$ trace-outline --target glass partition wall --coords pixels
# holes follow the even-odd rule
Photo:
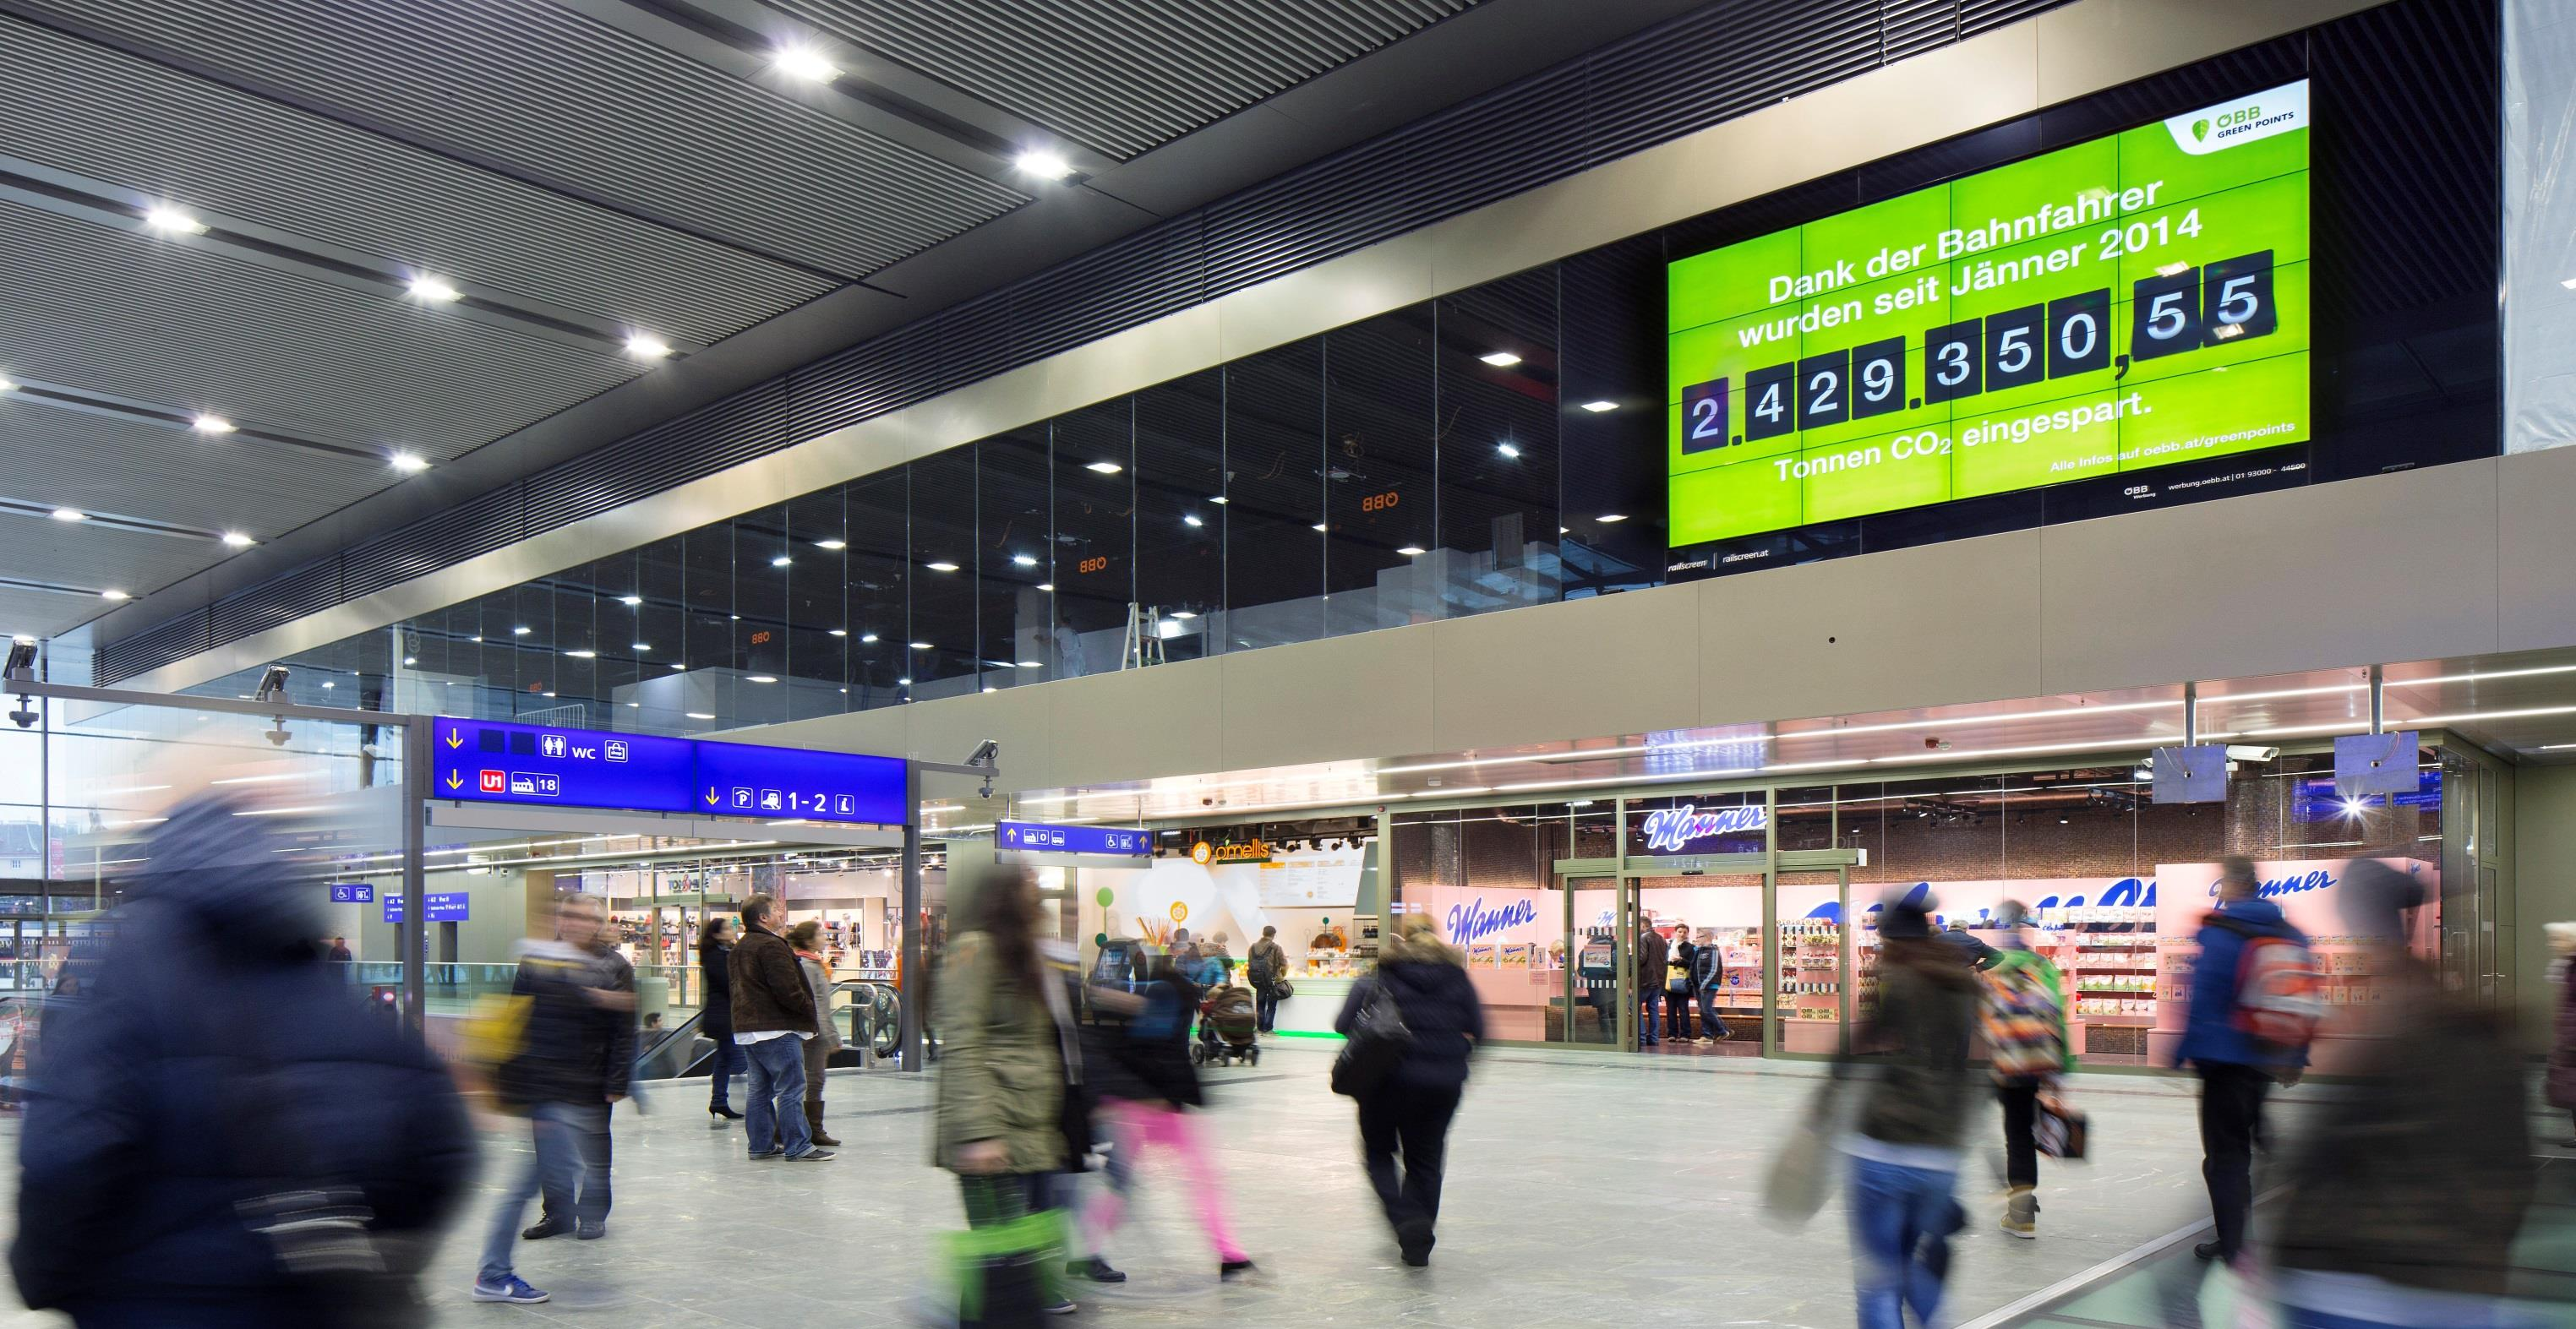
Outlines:
[[[1407,812],[1392,818],[1392,909],[1431,912],[1466,954],[1496,1041],[1652,1051],[1662,1055],[1839,1055],[1870,1017],[1883,909],[1898,898],[1927,902],[1943,930],[2040,952],[2061,970],[2074,1052],[2091,1068],[2167,1065],[2179,1037],[2197,933],[2225,857],[2251,858],[2269,897],[2316,941],[2333,1007],[2373,1004],[2338,891],[2352,859],[2377,858],[2424,881],[2431,904],[2417,916],[2416,948],[2454,988],[2490,1001],[2509,1000],[2510,919],[2488,880],[2504,849],[2470,842],[2482,758],[2428,743],[2416,790],[2349,798],[2337,793],[2330,750],[2232,763],[2223,803],[2156,804],[2149,770],[2133,762],[1945,774],[1824,785],[1732,787],[1554,804]],[[2018,930],[2001,926],[2008,902],[2028,915]]]

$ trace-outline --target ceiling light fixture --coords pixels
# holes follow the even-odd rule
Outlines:
[[[1485,364],[1499,368],[1513,366],[1522,362],[1522,356],[1508,351],[1495,351],[1478,357]]]
[[[198,413],[192,418],[191,427],[198,432],[210,434],[222,434],[234,432],[237,426],[226,418],[208,413]]]
[[[1520,450],[1514,443],[1508,442],[1497,443],[1497,450],[1500,455],[1508,459],[1517,459],[1522,455]]]
[[[79,509],[68,507],[56,507],[50,514],[54,520],[65,522],[79,522],[87,519],[87,514]]]
[[[207,225],[187,212],[173,207],[164,205],[151,207],[144,216],[145,224],[155,230],[171,234],[204,234],[208,229]]]
[[[838,551],[847,548],[846,541],[834,537],[814,541],[815,547],[829,551]]]
[[[512,632],[514,636],[522,636],[530,634],[533,628],[526,626],[514,626]]]
[[[861,644],[871,644],[876,643],[879,639],[878,634],[871,632],[863,634],[860,638]]]
[[[123,601],[130,598],[129,593],[120,589],[109,589],[101,592],[101,597],[106,600],[113,601]]]
[[[1407,545],[1398,548],[1395,552],[1402,556],[1413,557],[1420,556],[1427,552],[1424,548],[1417,545]]]
[[[643,603],[642,597],[637,595],[627,595],[619,597],[619,603],[629,607],[637,607]]]
[[[1013,554],[1011,561],[1014,565],[1022,567],[1032,567],[1037,566],[1039,560],[1029,554]]]
[[[928,569],[943,573],[953,573],[959,569],[959,565],[945,560],[927,562],[925,565]]]
[[[717,718],[715,714],[698,712],[686,712],[685,717],[692,720],[707,721],[712,721]]]
[[[916,641],[908,644],[911,650],[931,650],[936,648],[932,643],[921,641]]]
[[[773,684],[779,681],[776,676],[761,674],[746,676],[746,681],[756,684]]]
[[[1034,588],[1040,592],[1053,593],[1056,589],[1055,585],[1050,582],[1041,582]]]
[[[627,336],[623,346],[629,355],[639,359],[656,360],[672,355],[672,349],[668,343],[648,333],[637,332]]]
[[[238,531],[225,531],[220,536],[221,543],[230,548],[246,548],[256,543],[253,537]]]
[[[437,303],[449,303],[461,300],[461,292],[449,282],[430,274],[419,274],[408,280],[407,289],[414,298]]]
[[[847,629],[836,628],[829,630],[829,635],[838,638],[844,638],[848,636]]]
[[[843,71],[819,52],[807,46],[791,45],[778,48],[773,54],[773,68],[781,75],[800,82],[827,83],[839,76]]]
[[[1202,519],[1194,514],[1185,514],[1182,519],[1187,526],[1194,528],[1203,527],[1204,523]]]
[[[1613,524],[1627,520],[1626,514],[1614,514],[1602,514],[1596,520],[1603,524]]]
[[[418,473],[427,469],[430,463],[413,453],[399,452],[392,455],[388,460],[392,468],[401,473]]]
[[[1040,149],[1032,149],[1020,153],[1014,160],[1015,168],[1027,174],[1049,180],[1061,180],[1073,174],[1074,167],[1060,154]]]
[[[1581,409],[1593,413],[1603,413],[1618,409],[1618,402],[1606,399],[1598,399],[1581,404]]]
[[[1113,461],[1101,460],[1087,464],[1086,469],[1101,475],[1112,475],[1120,473],[1123,469],[1122,465]]]
[[[565,652],[569,657],[579,659],[591,659],[596,658],[596,651],[585,649],[577,649]]]
[[[773,557],[770,561],[771,567],[789,567],[793,561],[791,556],[783,554]]]
[[[0,376],[0,394],[15,390],[18,385],[12,380],[4,376]]]

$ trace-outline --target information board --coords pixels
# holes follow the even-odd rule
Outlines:
[[[425,919],[430,922],[469,922],[470,897],[467,893],[425,893]],[[386,894],[382,900],[382,918],[385,923],[401,923],[404,918],[404,897],[398,890]]]
[[[1004,821],[995,826],[996,847],[1006,850],[1143,857],[1151,851],[1154,833],[1142,829],[1089,826],[1068,826]]]
[[[2303,80],[1670,263],[1667,276],[1670,542],[1678,548],[1842,518],[2036,487],[2309,440],[2309,87]]]
[[[834,821],[878,825],[903,825],[909,817],[906,762],[895,758],[460,719],[440,719],[433,727],[433,792],[437,798],[524,805]]]

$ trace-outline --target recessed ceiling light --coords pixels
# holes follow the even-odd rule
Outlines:
[[[1495,367],[1507,367],[1521,363],[1522,357],[1514,353],[1506,351],[1495,351],[1478,357],[1482,362]]]
[[[776,676],[762,674],[746,676],[747,681],[756,684],[775,684],[778,680]]]
[[[4,393],[15,389],[19,385],[5,376],[0,376],[0,393]]]
[[[227,547],[238,548],[248,547],[256,543],[254,539],[247,534],[237,531],[225,531],[220,538],[222,543]]]
[[[876,643],[879,639],[878,634],[871,632],[863,634],[860,638],[861,644],[871,644]]]
[[[1202,519],[1194,514],[1185,514],[1183,520],[1186,525],[1195,528],[1203,527],[1204,523]]]
[[[2576,277],[2572,277],[2559,282],[2564,287],[2572,290],[2576,290]]]
[[[778,48],[773,54],[773,68],[782,75],[801,82],[824,83],[837,78],[843,71],[818,51],[806,46],[792,45]]]
[[[691,720],[712,721],[718,717],[711,713],[689,712],[684,715]]]
[[[919,641],[909,643],[910,648],[914,650],[930,650],[935,648],[932,643]]]
[[[641,709],[641,703],[631,701],[625,704],[631,709]]]
[[[585,649],[577,649],[566,652],[569,657],[580,659],[591,659],[596,658],[596,651]]]
[[[1613,524],[1627,520],[1626,514],[1603,514],[1596,519],[1600,522],[1606,524]]]
[[[222,434],[236,431],[237,426],[224,417],[206,413],[199,413],[192,418],[191,427],[198,432],[210,434]]]
[[[828,551],[838,551],[847,548],[846,541],[835,538],[828,538],[815,541],[815,546]]]
[[[485,639],[480,635],[475,635],[470,637],[469,642],[475,644],[481,644]]]
[[[1074,167],[1060,154],[1043,150],[1028,150],[1018,155],[1013,164],[1022,172],[1048,180],[1060,180],[1073,173]]]
[[[426,470],[430,463],[413,453],[399,452],[392,455],[388,460],[393,469],[405,473],[416,473]]]
[[[770,565],[774,567],[786,567],[791,565],[793,561],[791,556],[782,554],[774,557],[770,560]]]
[[[1229,500],[1224,496],[1221,495],[1217,496],[1212,496],[1207,500],[1213,504],[1222,506],[1227,504]]]
[[[848,634],[846,629],[836,629],[829,630],[829,635],[838,638],[845,638]]]
[[[652,648],[649,643],[641,642],[636,642],[631,644],[631,649],[639,653],[648,653]]]
[[[1594,413],[1602,413],[1618,409],[1618,402],[1605,399],[1586,402],[1581,404],[1581,409]]]
[[[624,346],[627,353],[635,358],[651,360],[665,358],[672,354],[672,348],[663,340],[650,334],[639,332],[631,334],[625,339]]]
[[[1313,524],[1311,528],[1315,531],[1321,533],[1328,532],[1329,528],[1327,523],[1319,522]]]
[[[407,284],[409,292],[414,298],[439,303],[454,302],[461,299],[461,292],[453,285],[441,278],[427,274],[420,274],[411,278]]]
[[[954,572],[958,570],[958,565],[944,560],[928,562],[925,566],[931,570],[944,573]]]
[[[1170,615],[1173,619],[1180,620],[1190,620],[1195,618],[1196,614],[1192,611],[1175,611]]]
[[[1105,460],[1100,460],[1087,464],[1086,469],[1102,475],[1113,475],[1121,472],[1123,468],[1121,464]]]
[[[1516,459],[1521,456],[1521,450],[1512,442],[1502,442],[1497,445],[1497,452],[1505,458]]]
[[[629,607],[637,607],[643,603],[642,597],[635,595],[620,596],[620,603]]]
[[[527,626],[515,626],[512,630],[513,635],[520,636],[528,635],[532,632],[532,628]]]
[[[78,522],[86,520],[88,514],[78,509],[70,507],[58,507],[52,510],[51,515],[54,520],[66,522]]]
[[[335,682],[326,680],[320,685],[323,690],[332,690],[336,686]]]
[[[1012,561],[1014,565],[1022,567],[1033,567],[1038,565],[1039,560],[1033,556],[1024,553],[1012,555]]]
[[[1401,555],[1410,557],[1419,556],[1427,552],[1424,548],[1416,545],[1409,545],[1398,548],[1395,552]]]
[[[206,224],[185,211],[164,205],[152,207],[146,213],[144,221],[152,229],[173,234],[204,234],[208,228]]]
[[[103,599],[111,601],[123,601],[130,598],[128,593],[119,589],[108,589],[101,593]]]

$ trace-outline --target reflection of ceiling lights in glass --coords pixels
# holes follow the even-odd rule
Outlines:
[[[1039,560],[1029,554],[1014,554],[1011,561],[1015,566],[1024,567],[1032,567],[1037,566]]]
[[[1220,495],[1210,497],[1208,501],[1213,504],[1222,506],[1227,504],[1229,500],[1224,496]]]
[[[1323,533],[1328,532],[1329,528],[1328,523],[1319,522],[1312,525],[1311,529],[1319,533]]]
[[[648,653],[652,648],[650,644],[645,642],[636,642],[631,644],[631,648],[638,653]]]
[[[948,573],[957,571],[959,565],[943,560],[930,562],[925,565],[928,569],[939,572]]]
[[[776,676],[760,674],[746,676],[746,681],[757,684],[773,684],[779,681]]]
[[[1089,463],[1085,468],[1095,473],[1103,475],[1112,475],[1120,473],[1124,468],[1118,463],[1105,460]]]
[[[1507,441],[1496,444],[1498,453],[1505,458],[1516,459],[1521,456],[1521,450],[1513,443]]]
[[[619,598],[621,604],[631,607],[641,606],[643,599],[640,595],[627,595]]]
[[[1040,583],[1034,588],[1040,592],[1053,593],[1056,589],[1053,583],[1049,582]]]
[[[1604,399],[1582,403],[1581,409],[1593,413],[1602,413],[1618,409],[1618,402]]]
[[[1522,357],[1514,353],[1506,351],[1495,351],[1478,357],[1482,362],[1498,368],[1511,366],[1521,363]]]
[[[1613,524],[1627,520],[1626,514],[1602,514],[1596,520],[1604,524]]]
[[[582,649],[565,652],[569,657],[579,659],[591,659],[596,658],[596,652],[592,650]]]
[[[1036,669],[1044,667],[1043,662],[1031,660],[1016,661],[1016,667],[1023,669]]]
[[[871,644],[876,643],[879,639],[877,634],[871,632],[863,634],[860,638],[861,644]]]
[[[1186,525],[1193,528],[1203,527],[1204,523],[1200,517],[1194,514],[1185,514],[1182,519]]]
[[[514,626],[512,632],[514,636],[521,636],[528,635],[532,632],[532,628],[527,626]]]
[[[899,686],[911,686],[914,680],[908,676],[898,678],[897,682]]]
[[[1419,556],[1427,552],[1424,548],[1416,545],[1409,545],[1397,548],[1396,552],[1400,555],[1411,557]]]
[[[838,628],[829,630],[829,635],[838,638],[844,638],[848,636],[847,630]]]
[[[793,560],[791,556],[783,554],[773,557],[770,561],[770,566],[781,568],[790,566]]]
[[[686,718],[702,721],[712,721],[717,718],[713,713],[686,712]]]
[[[846,548],[846,541],[835,538],[826,538],[814,542],[816,547],[829,551],[838,551]]]
[[[930,650],[935,649],[933,644],[925,641],[916,641],[909,643],[910,649],[917,650]]]

